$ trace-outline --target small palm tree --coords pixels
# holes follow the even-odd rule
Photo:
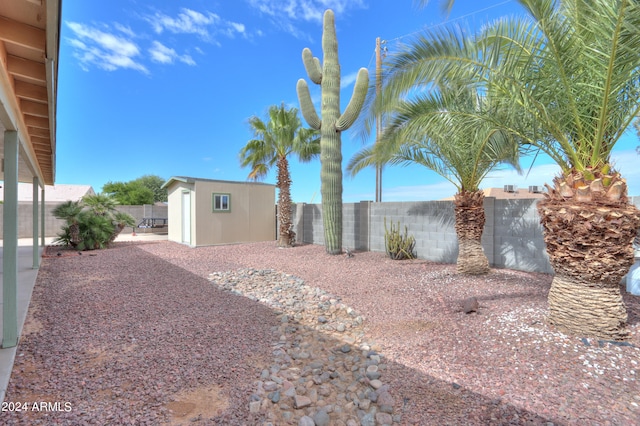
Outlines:
[[[241,167],[251,167],[248,178],[254,180],[263,179],[274,165],[277,167],[277,181],[276,186],[279,190],[278,203],[279,227],[279,234],[278,245],[284,247],[291,246],[296,234],[292,231],[290,186],[292,182],[289,169],[288,157],[293,154],[297,156],[300,161],[307,162],[316,157],[320,152],[320,139],[317,131],[302,127],[297,108],[287,109],[283,104],[279,106],[271,106],[268,111],[267,122],[253,115],[248,121],[254,137],[240,150]]]
[[[95,214],[101,216],[106,216],[114,212],[115,212],[118,202],[113,196],[101,193],[101,194],[88,195],[82,198],[82,203],[87,207]]]
[[[518,169],[519,146],[517,140],[510,134],[491,127],[485,121],[469,128],[466,116],[470,113],[491,109],[490,101],[472,88],[444,87],[437,92],[407,100],[398,100],[390,110],[385,109],[392,117],[379,142],[358,152],[349,163],[347,168],[353,175],[365,167],[375,164],[419,164],[437,173],[452,183],[458,189],[454,199],[455,227],[458,238],[459,251],[456,270],[461,273],[475,275],[489,272],[489,263],[481,244],[481,240],[485,219],[483,203],[484,194],[479,185],[485,176],[501,164],[506,163]],[[454,130],[462,126],[467,127],[465,133]]]
[[[52,212],[53,216],[59,219],[65,220],[67,224],[63,229],[63,234],[60,235],[60,240],[66,244],[70,245],[75,248],[80,242],[79,226],[80,214],[83,208],[82,204],[78,201],[73,201],[69,200],[57,206]]]

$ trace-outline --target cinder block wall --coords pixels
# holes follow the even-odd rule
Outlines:
[[[458,255],[458,245],[454,225],[453,201],[403,202],[374,203],[369,200],[358,203],[343,203],[343,244],[345,248],[367,251],[385,252],[385,218],[388,227],[399,223],[403,232],[406,225],[409,234],[416,238],[416,252],[418,257],[436,262],[455,263]],[[537,200],[521,200],[498,199],[487,197],[484,201],[486,220],[482,240],[482,245],[490,263],[494,267],[536,272],[553,273],[546,251],[537,208]],[[299,242],[323,245],[324,241],[321,204],[296,204],[293,210],[293,219]],[[630,202],[640,209],[640,196],[630,197]]]
[[[33,222],[33,207],[31,202],[20,202],[18,206],[18,238],[32,238]],[[56,237],[65,223],[63,220],[55,218],[51,212],[61,203],[59,202],[45,202],[45,237]],[[145,206],[140,205],[132,206],[123,206],[117,206],[117,210],[131,214],[136,220],[136,224],[141,223],[145,213]],[[167,217],[167,206],[146,206],[146,213],[150,213],[155,217]],[[3,221],[0,220],[0,238],[4,234]],[[123,233],[131,233],[134,228],[128,227],[123,230]],[[3,204],[0,204],[0,219],[3,215]],[[38,221],[38,227],[42,226],[40,217]],[[41,212],[37,213],[40,216]]]

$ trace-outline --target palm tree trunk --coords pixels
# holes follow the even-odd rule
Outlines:
[[[278,159],[277,166],[278,170],[277,185],[279,189],[278,204],[279,226],[279,237],[277,245],[280,247],[291,247],[295,237],[295,233],[292,229],[291,214],[291,202],[290,189],[292,181],[290,177],[287,158],[283,156]]]
[[[455,221],[455,227],[458,239],[459,247],[459,252],[457,260],[457,272],[465,274],[474,275],[487,274],[490,269],[488,261],[481,244],[481,239],[485,221],[485,216],[483,202],[485,194],[481,191],[470,191],[462,190],[456,194],[454,199]]]
[[[71,223],[69,226],[70,243],[73,248],[77,247],[77,246],[80,242],[80,236],[79,225],[76,223]]]
[[[636,208],[628,203],[626,195],[626,183],[619,178],[618,195],[609,196],[615,191],[607,191],[598,185],[580,182],[581,191],[572,191],[574,178],[570,176],[555,179],[555,188],[548,187],[549,197],[538,204],[547,252],[555,274],[548,297],[549,309],[549,322],[563,332],[606,339],[623,340],[628,337],[626,308],[620,294],[620,281],[633,263],[633,249],[631,243],[640,224],[640,217]],[[592,193],[594,187],[597,193]]]

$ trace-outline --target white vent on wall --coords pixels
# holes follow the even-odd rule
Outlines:
[[[504,185],[504,192],[514,193],[517,192],[517,186],[515,185]]]
[[[541,186],[529,186],[529,192],[532,193],[542,193],[543,191],[543,187]]]

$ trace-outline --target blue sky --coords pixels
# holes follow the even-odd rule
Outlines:
[[[343,110],[351,96],[355,74],[360,67],[367,67],[374,76],[376,36],[387,41],[389,51],[418,31],[451,20],[465,19],[476,27],[488,19],[521,12],[515,1],[496,1],[457,0],[450,16],[443,15],[438,0],[420,10],[412,0],[385,1],[381,0],[115,0],[105,1],[63,0],[58,92],[57,184],[90,184],[98,193],[107,181],[128,181],[149,173],[166,178],[181,176],[243,181],[250,170],[240,168],[238,152],[252,136],[246,120],[254,114],[263,118],[268,106],[282,103],[299,109],[295,88],[298,78],[307,78],[314,99],[320,95],[317,87],[308,79],[300,56],[305,46],[321,59],[322,12],[327,8],[335,10],[343,88],[341,95]],[[417,167],[387,167],[383,174],[383,201],[433,200],[453,196],[454,186],[428,170]],[[295,202],[320,202],[320,160],[303,165],[292,159],[292,197]],[[559,168],[538,161],[526,178],[508,170],[494,172],[483,182],[483,188],[513,183],[524,188],[550,182]],[[618,145],[612,157],[629,183],[629,195],[640,195],[640,174],[634,149],[639,142],[631,131]],[[374,199],[376,173],[367,169],[352,179],[345,174],[343,200],[349,202]],[[353,129],[343,133],[343,166],[364,143]],[[264,181],[275,184],[274,171]],[[530,161],[524,158],[523,165],[528,168]]]

